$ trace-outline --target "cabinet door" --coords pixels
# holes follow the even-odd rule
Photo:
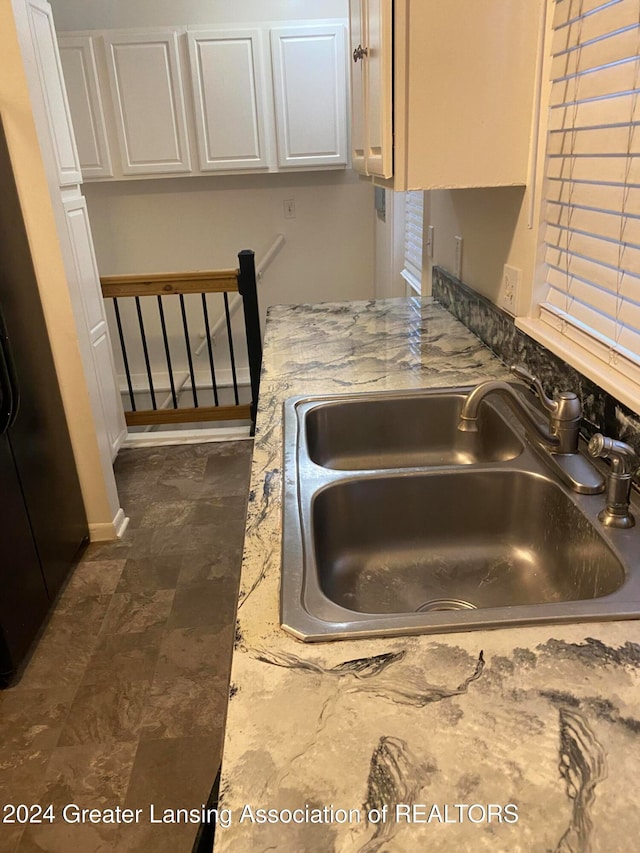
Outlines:
[[[184,173],[191,170],[182,83],[178,52],[178,32],[138,34],[112,31],[104,34],[110,87],[113,100],[123,175]]]
[[[393,16],[393,7],[392,0],[363,0],[366,6],[365,18],[366,26],[366,42],[367,54],[364,60],[366,93],[365,97],[366,133],[365,154],[366,170],[368,174],[389,178],[393,176],[393,40],[392,36]]]
[[[121,398],[116,383],[114,364],[92,238],[85,199],[81,196],[63,201],[73,257],[74,276],[69,276],[74,308],[82,306],[82,318],[78,318],[78,322],[84,322],[89,334],[90,355],[102,412],[104,428],[98,423],[99,443],[108,442],[108,452],[113,460],[127,434]]]
[[[84,178],[98,178],[109,177],[113,175],[108,145],[103,105],[99,88],[93,40],[90,36],[62,36],[58,41],[67,94],[69,102],[82,174]]]
[[[257,30],[212,30],[188,32],[188,40],[200,170],[205,171],[266,168],[268,164],[266,150],[262,33]]]
[[[58,175],[59,186],[65,186],[79,183],[83,180],[74,137],[69,106],[65,89],[62,67],[57,43],[51,8],[45,0],[27,0],[26,6],[38,75],[44,96],[44,103]]]
[[[360,53],[366,43],[365,8],[362,0],[350,0],[350,51],[351,61],[350,65],[351,95],[351,148],[352,166],[354,170],[362,174],[366,174],[365,151],[365,57]]]
[[[332,25],[323,26],[284,27],[271,29],[271,45],[279,167],[342,166],[347,164],[347,114],[346,45],[344,25]]]

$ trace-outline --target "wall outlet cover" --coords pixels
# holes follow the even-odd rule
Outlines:
[[[517,312],[519,291],[521,275],[521,270],[513,266],[505,264],[503,268],[503,275],[502,282],[498,299],[498,306],[512,315],[515,316]]]

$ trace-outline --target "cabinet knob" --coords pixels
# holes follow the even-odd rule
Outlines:
[[[361,60],[368,55],[368,47],[362,47],[362,45],[358,45],[353,52],[353,59],[356,64],[358,60]]]

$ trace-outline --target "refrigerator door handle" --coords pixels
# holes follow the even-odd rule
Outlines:
[[[0,435],[4,434],[14,423],[18,414],[19,402],[19,388],[9,340],[3,314],[0,306]]]

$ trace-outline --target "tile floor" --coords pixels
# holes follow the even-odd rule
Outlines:
[[[206,802],[220,761],[247,500],[252,444],[251,440],[122,451],[115,464],[121,502],[132,521],[124,538],[116,543],[90,546],[68,582],[18,683],[0,693],[0,803],[54,805],[56,822],[23,826],[0,824],[0,853],[119,852],[190,853],[198,825],[151,825],[148,820],[149,803],[161,813],[164,808],[192,808]],[[60,816],[61,807],[72,802],[84,808],[143,808],[139,824],[65,823]]]

